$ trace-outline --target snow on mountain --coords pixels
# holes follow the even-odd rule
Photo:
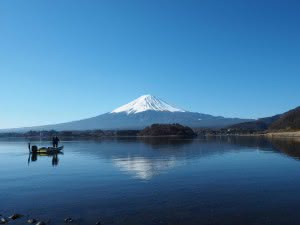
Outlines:
[[[134,114],[139,113],[150,110],[154,111],[171,112],[185,112],[185,110],[172,106],[164,101],[154,96],[150,95],[144,95],[140,97],[131,102],[120,107],[112,111],[111,113],[119,113]]]

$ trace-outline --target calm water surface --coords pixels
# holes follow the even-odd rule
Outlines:
[[[189,225],[224,224],[228,225],[297,224],[300,220],[300,146],[298,142],[282,140],[271,141],[254,138],[227,138],[218,138],[188,140],[176,139],[127,139],[64,141],[64,154],[56,157],[48,156],[33,157],[28,154],[27,145],[28,140],[20,139],[0,140],[0,214],[7,216],[16,212],[46,221],[50,224],[62,224],[65,217],[75,218],[74,224],[94,224],[101,219],[102,224],[129,225],[180,224]],[[47,146],[48,142],[34,141],[38,146]],[[24,224],[25,218],[10,224]]]

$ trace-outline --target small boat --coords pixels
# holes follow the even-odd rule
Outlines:
[[[33,148],[31,149],[31,153],[37,153],[42,154],[40,153],[49,154],[56,154],[61,153],[64,147],[65,146],[60,146],[58,147],[49,147]]]

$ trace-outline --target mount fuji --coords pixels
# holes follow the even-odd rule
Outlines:
[[[143,95],[135,100],[112,111],[98,116],[86,119],[64,123],[51,125],[40,126],[20,128],[6,130],[4,131],[24,132],[32,130],[40,131],[41,130],[55,130],[59,131],[76,130],[93,130],[97,129],[110,130],[133,129],[142,129],[152,124],[157,123],[167,124],[172,123],[178,123],[195,128],[205,127],[214,128],[220,128],[244,122],[252,121],[247,119],[231,118],[227,118],[219,116],[214,116],[206,114],[194,112],[190,112],[175,106],[171,105],[157,97],[150,95]]]

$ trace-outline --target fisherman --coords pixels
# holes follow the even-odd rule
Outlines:
[[[56,144],[56,139],[53,135],[52,140],[52,145],[54,149]]]
[[[60,141],[60,140],[57,135],[54,140],[55,140],[55,147],[57,148]]]

